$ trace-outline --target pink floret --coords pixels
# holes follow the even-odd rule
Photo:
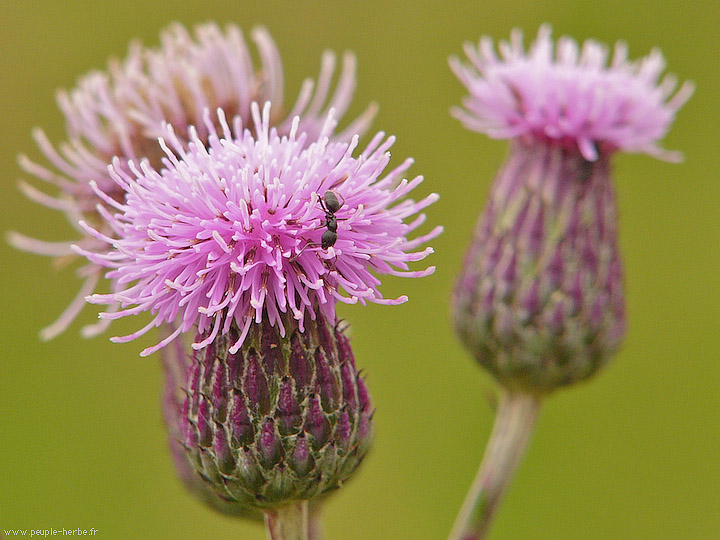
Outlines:
[[[408,263],[424,259],[433,249],[413,250],[442,231],[439,226],[423,236],[408,240],[407,235],[423,224],[425,215],[419,212],[437,199],[436,193],[416,202],[405,197],[423,178],[399,179],[412,163],[410,159],[383,176],[394,139],[379,132],[359,156],[353,157],[359,138],[347,143],[328,140],[335,127],[332,110],[315,140],[297,128],[301,118],[296,118],[287,136],[281,136],[271,124],[271,110],[268,102],[261,112],[255,103],[252,110],[254,130],[245,127],[237,116],[231,130],[221,109],[216,123],[206,112],[204,127],[209,133],[206,145],[191,127],[187,144],[168,125],[161,143],[165,151],[164,168],[158,171],[145,161],[122,168],[117,161],[110,169],[112,178],[125,192],[124,203],[116,202],[96,186],[97,194],[116,213],[97,208],[113,233],[113,238],[83,223],[89,235],[111,246],[105,250],[75,249],[91,262],[110,269],[105,276],[118,284],[115,293],[89,296],[90,303],[121,304],[121,311],[101,315],[113,319],[150,310],[154,318],[144,329],[114,341],[129,341],[164,323],[177,322],[177,332],[140,354],[148,355],[195,326],[208,337],[192,346],[202,348],[236,324],[241,333],[231,352],[239,349],[252,322],[265,319],[283,331],[282,314],[289,313],[303,327],[304,316],[314,317],[315,304],[333,321],[336,301],[395,304],[406,301],[406,297],[387,299],[380,294],[377,273],[418,277],[432,273],[434,267],[412,272]],[[342,204],[337,211],[337,241],[326,249],[321,246],[322,233],[328,230],[321,199],[331,190]]]
[[[623,151],[646,153],[671,161],[682,159],[679,153],[666,151],[658,146],[659,141],[665,136],[678,110],[691,96],[694,86],[687,81],[675,92],[677,81],[671,74],[660,78],[666,62],[658,49],[638,61],[628,61],[626,43],[616,43],[610,62],[608,47],[593,40],[587,40],[581,45],[567,36],[552,42],[550,26],[542,25],[534,43],[525,51],[520,30],[514,30],[509,41],[499,41],[497,55],[491,38],[482,37],[477,47],[469,43],[465,44],[465,52],[470,62],[464,65],[458,58],[451,58],[450,66],[470,93],[463,101],[464,109],[456,108],[452,112],[469,129],[481,132],[493,138],[514,138],[526,136],[549,139],[574,145],[588,161],[596,161],[599,151]]]

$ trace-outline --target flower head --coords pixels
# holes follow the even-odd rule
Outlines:
[[[230,116],[240,115],[244,122],[249,122],[251,102],[271,101],[273,105],[272,123],[282,135],[289,133],[294,117],[300,116],[298,133],[307,132],[310,140],[316,139],[332,107],[338,120],[349,106],[355,86],[355,58],[346,53],[334,93],[330,92],[336,57],[328,51],[324,55],[316,85],[310,78],[305,81],[295,104],[289,112],[283,106],[283,72],[279,53],[267,30],[258,27],[251,33],[260,57],[260,66],[253,65],[250,51],[239,28],[230,24],[224,31],[214,24],[199,25],[192,36],[182,25],[174,24],[160,34],[161,47],[148,49],[135,42],[124,60],[111,60],[108,70],[93,72],[81,78],[74,90],[58,92],[58,102],[66,120],[67,140],[55,147],[40,129],[34,135],[42,153],[56,170],[49,169],[21,156],[20,163],[25,171],[59,189],[61,195],[53,197],[25,183],[20,186],[29,198],[46,206],[64,212],[83,237],[73,242],[48,243],[11,232],[10,241],[19,249],[56,257],[61,264],[72,258],[71,244],[75,243],[87,249],[96,249],[100,244],[76,225],[81,218],[101,226],[103,221],[97,214],[97,204],[102,203],[89,183],[94,182],[112,199],[122,201],[124,193],[110,176],[107,167],[114,156],[118,157],[115,167],[127,169],[128,161],[146,159],[159,168],[164,151],[156,144],[166,122],[172,125],[178,138],[186,140],[189,125],[197,125],[196,136],[205,141],[208,133],[203,120],[203,111],[220,107]],[[100,281],[101,268],[92,263],[77,270],[85,280],[77,297],[55,323],[43,330],[42,336],[48,340],[63,331],[81,310],[86,296],[94,291]],[[347,141],[352,135],[365,133],[376,109],[372,106],[343,131],[332,135],[332,139]],[[85,335],[95,335],[105,328],[104,322],[82,329]]]
[[[456,58],[451,58],[451,67],[471,94],[463,101],[466,110],[457,108],[453,112],[467,128],[484,133],[493,138],[516,138],[526,136],[542,139],[550,139],[578,149],[587,161],[597,160],[599,152],[619,150],[648,153],[668,160],[678,160],[681,155],[661,149],[657,143],[664,137],[677,111],[693,93],[693,85],[686,81],[673,96],[677,83],[675,76],[667,75],[659,80],[666,62],[657,48],[639,61],[629,61],[625,42],[618,42],[608,66],[609,51],[605,45],[592,40],[585,41],[582,46],[569,37],[562,37],[554,45],[549,25],[543,25],[529,50],[525,52],[520,29],[513,30],[510,42],[502,41],[498,44],[499,58],[489,37],[482,37],[477,48],[469,43],[464,47],[471,64],[463,64]]]
[[[120,203],[93,184],[99,197],[118,211],[114,215],[100,206],[99,211],[113,233],[113,238],[83,222],[88,234],[112,246],[106,252],[75,248],[92,262],[111,269],[106,276],[117,283],[117,292],[89,297],[91,302],[123,305],[121,312],[101,314],[109,319],[150,311],[155,317],[144,329],[116,341],[132,340],[153,327],[179,319],[177,331],[157,345],[142,352],[146,356],[196,325],[205,338],[192,347],[202,349],[236,324],[241,333],[230,347],[231,354],[240,349],[252,322],[268,321],[283,330],[283,314],[290,313],[302,332],[304,317],[313,317],[316,304],[328,319],[333,320],[335,301],[397,304],[408,298],[385,299],[379,291],[377,273],[422,277],[435,270],[410,271],[407,263],[425,258],[433,249],[412,250],[441,232],[440,226],[423,236],[408,240],[407,235],[425,222],[421,213],[408,223],[404,221],[438,199],[435,193],[418,202],[404,198],[423,179],[398,180],[411,164],[411,159],[382,176],[390,158],[388,150],[395,140],[379,132],[357,158],[352,156],[358,144],[357,136],[349,143],[329,141],[335,125],[331,111],[317,140],[309,141],[307,133],[299,133],[300,118],[296,118],[287,137],[271,127],[269,102],[261,113],[258,105],[253,106],[254,133],[236,116],[231,129],[220,109],[217,115],[218,131],[208,112],[204,124],[209,133],[207,146],[191,127],[188,145],[169,127],[161,144],[166,153],[165,168],[158,171],[147,161],[128,164],[128,171],[116,158],[109,173],[125,194]],[[331,244],[325,241],[327,231],[336,233]],[[328,192],[332,193],[337,203],[328,205]]]

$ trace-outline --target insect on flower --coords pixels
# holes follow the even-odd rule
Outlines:
[[[323,232],[320,243],[310,242],[306,243],[297,254],[290,259],[290,262],[294,262],[308,247],[320,247],[325,250],[335,245],[338,237],[337,230],[337,223],[338,219],[335,214],[345,203],[344,199],[341,194],[342,202],[338,201],[338,197],[332,190],[327,190],[322,198],[318,200],[325,214],[324,221],[320,227],[325,227],[328,229]]]
[[[320,205],[325,213],[325,217],[323,222],[319,227],[328,227],[320,239],[320,243],[314,242],[309,242],[303,246],[301,250],[289,261],[294,262],[308,247],[321,247],[324,249],[334,246],[337,241],[337,217],[334,213],[341,209],[345,203],[345,200],[341,194],[342,202],[339,201],[334,191],[327,190],[323,198],[318,201]]]
[[[335,244],[338,238],[337,231],[337,218],[335,214],[344,204],[344,200],[340,202],[336,194],[329,190],[324,193],[324,203],[321,198],[320,203],[325,213],[325,219],[324,226],[328,228],[323,234],[321,238],[321,246],[323,249],[327,249]]]

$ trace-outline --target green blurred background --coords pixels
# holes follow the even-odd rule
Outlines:
[[[672,72],[697,83],[697,92],[681,112],[664,145],[685,152],[685,163],[675,166],[644,156],[619,156],[615,164],[628,295],[629,331],[624,347],[613,363],[592,382],[548,398],[535,438],[494,525],[492,539],[648,539],[720,539],[720,375],[718,322],[720,318],[720,169],[718,165],[720,4],[715,1],[505,2],[281,2],[161,1],[73,2],[4,2],[0,40],[1,171],[0,230],[16,229],[42,239],[67,240],[73,233],[61,215],[27,201],[16,188],[18,152],[41,158],[30,135],[33,126],[44,126],[53,141],[62,139],[63,121],[53,99],[56,87],[71,87],[87,70],[104,67],[109,56],[124,56],[133,37],[155,46],[159,30],[175,19],[189,26],[208,20],[238,23],[247,33],[256,23],[268,26],[282,53],[286,72],[286,101],[293,101],[303,78],[316,75],[323,49],[356,51],[360,83],[349,118],[374,99],[381,105],[374,127],[397,135],[394,164],[409,155],[417,160],[410,172],[427,177],[419,192],[439,191],[442,200],[429,210],[429,222],[445,224],[446,232],[434,242],[436,275],[420,280],[386,279],[385,294],[408,293],[411,302],[399,307],[349,306],[341,314],[353,323],[355,355],[366,372],[377,409],[375,449],[353,481],[328,504],[326,524],[328,540],[445,539],[478,463],[493,420],[486,398],[495,386],[456,343],[449,321],[447,300],[473,225],[494,174],[505,156],[506,144],[465,130],[447,112],[465,93],[447,67],[447,56],[461,53],[461,43],[485,34],[504,39],[515,25],[532,37],[542,21],[578,39],[593,37],[609,44],[624,37],[634,58],[660,45]],[[97,528],[101,539],[262,539],[264,530],[216,515],[186,495],[173,474],[159,408],[162,375],[157,358],[141,359],[137,353],[154,338],[125,345],[112,345],[105,336],[85,341],[77,335],[81,324],[95,320],[90,307],[67,333],[49,343],[39,342],[38,331],[57,317],[79,285],[71,270],[54,271],[48,258],[21,253],[6,246],[2,254],[0,396],[0,528]],[[139,326],[132,320],[116,326],[119,333]]]

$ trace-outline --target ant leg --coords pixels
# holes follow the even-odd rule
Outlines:
[[[319,193],[315,192],[318,196],[318,201],[320,204],[323,210],[326,214],[329,214],[330,213],[326,207],[324,203],[323,197],[321,197]]]
[[[334,327],[334,331],[343,334],[350,328],[350,324],[347,320],[343,319],[338,319]]]
[[[295,262],[304,251],[309,247],[317,247],[321,245],[316,243],[311,242],[307,242],[296,255],[293,256],[289,261],[290,263]]]
[[[333,257],[332,262],[332,264],[324,264],[329,260],[325,259],[323,264],[328,272],[328,274],[334,271],[336,271],[337,255],[337,254]]]

